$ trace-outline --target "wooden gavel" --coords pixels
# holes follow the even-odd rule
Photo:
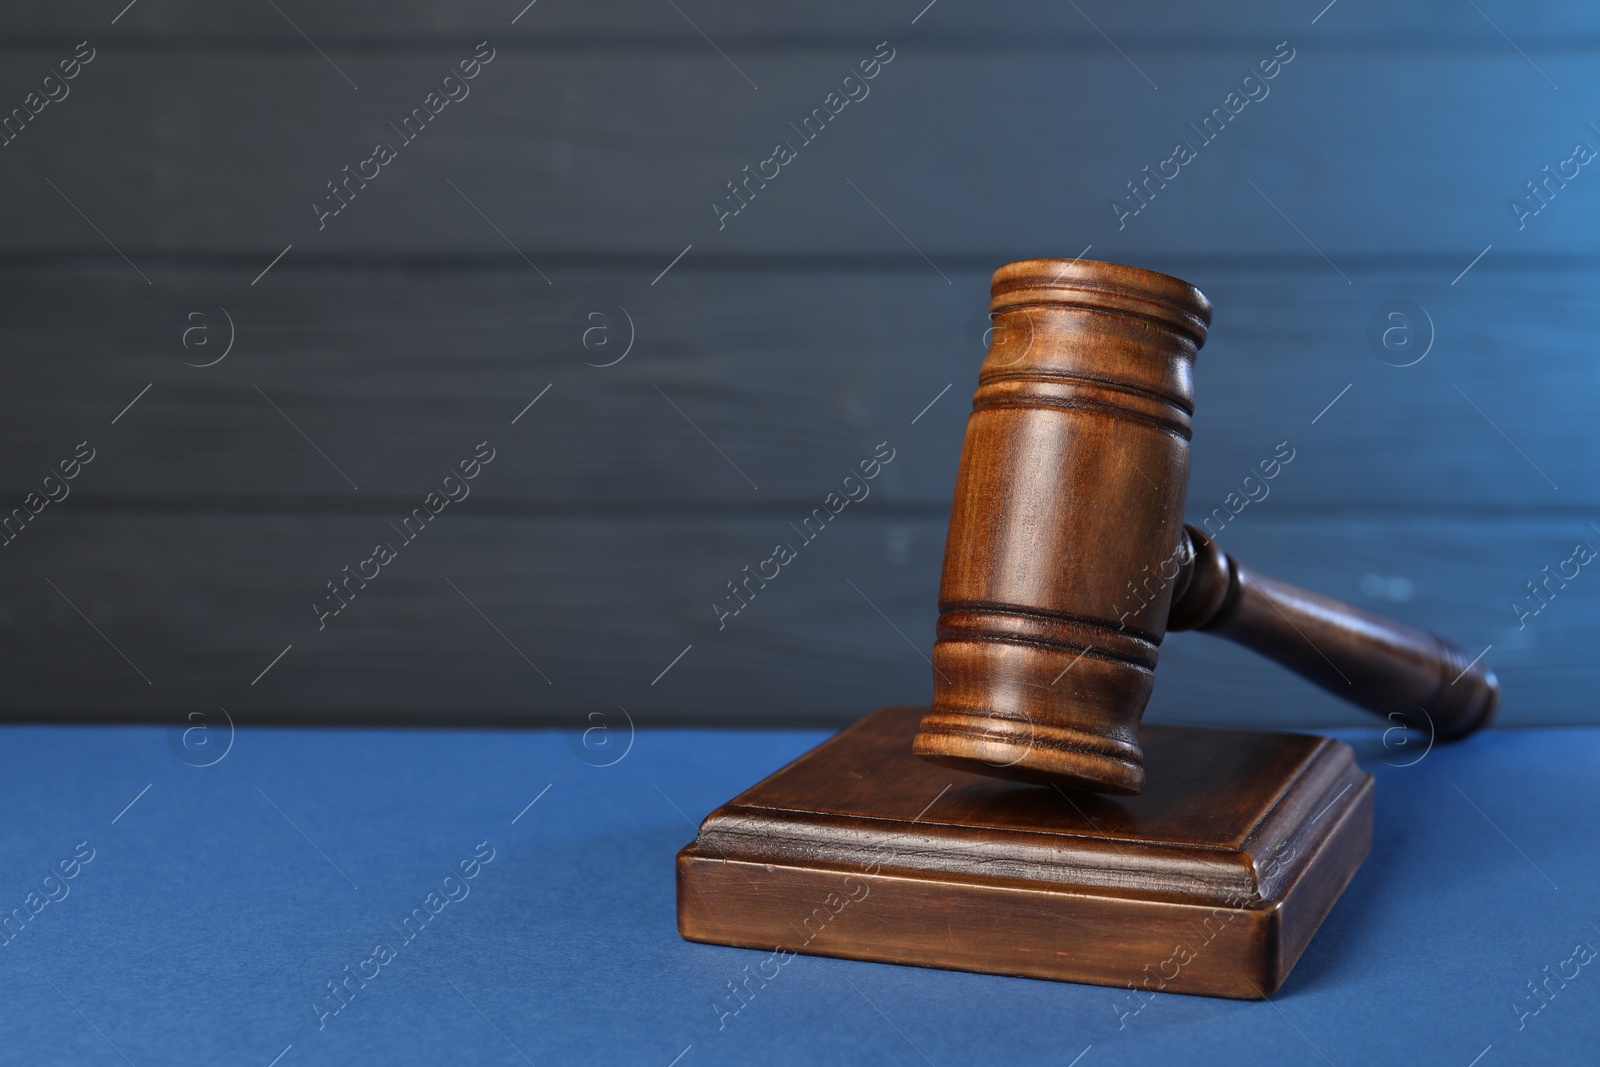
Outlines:
[[[1340,697],[1441,738],[1460,737],[1491,721],[1499,701],[1494,674],[1435,635],[1250,571],[1182,520],[1189,472],[1194,360],[1210,325],[1211,304],[1197,288],[1170,276],[1122,265],[1070,260],[1028,260],[1004,265],[992,277],[992,333],[963,443],[940,589],[933,702],[914,741],[914,752],[929,760],[991,775],[1117,794],[1140,793],[1145,778],[1137,731],[1152,689],[1159,646],[1167,630],[1200,629],[1232,639],[1280,663]]]

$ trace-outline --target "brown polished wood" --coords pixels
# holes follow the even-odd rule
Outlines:
[[[1140,796],[1115,798],[1058,788],[1038,788],[934,765],[910,754],[922,708],[885,708],[865,718],[710,814],[677,861],[679,930],[684,938],[759,949],[768,954],[801,953],[1129,987],[1127,1011],[1155,990],[1251,998],[1269,995],[1280,985],[1368,852],[1372,826],[1372,781],[1340,741],[1305,735],[1150,725],[1141,735],[1151,784]],[[758,962],[733,976],[729,1011],[765,984]]]
[[[1498,683],[1493,673],[1441,638],[1325,596],[1267,577],[1237,563],[1199,530],[1186,525],[1181,546],[1185,560],[1168,621],[1168,630],[1198,629],[1223,636],[1272,659],[1332,693],[1399,723],[1444,739],[1461,738],[1492,719],[1498,705]]]
[[[925,758],[1008,777],[1080,785],[1105,792],[1137,793],[1145,782],[1137,726],[1149,697],[1173,588],[1168,581],[1143,599],[1132,597],[1132,579],[1179,544],[1188,478],[1195,355],[1206,335],[1212,307],[1201,292],[1178,279],[1131,267],[1084,261],[1032,260],[1004,265],[994,274],[990,310],[994,328],[963,442],[940,590],[933,706],[915,740],[915,752]]]
[[[1188,479],[1193,360],[1207,333],[1212,307],[1200,291],[1175,278],[1126,266],[1083,261],[1031,260],[1008,264],[994,273],[990,309],[994,327],[962,447],[940,591],[932,706],[913,742],[917,756],[986,775],[1134,795],[1146,782],[1138,727],[1153,686],[1158,649],[1168,629],[1199,628],[1236,640],[1364,707],[1445,738],[1466,734],[1491,720],[1499,699],[1494,675],[1435,636],[1243,569],[1182,520]]]

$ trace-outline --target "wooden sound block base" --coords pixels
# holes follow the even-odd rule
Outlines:
[[[685,939],[760,949],[1246,999],[1267,996],[1281,984],[1367,854],[1372,828],[1372,780],[1341,741],[1306,735],[1148,725],[1141,733],[1148,783],[1140,796],[1112,797],[1020,784],[942,767],[912,756],[911,741],[924,708],[893,707],[869,715],[710,814],[677,859],[678,925]],[[761,962],[744,981],[759,983]]]

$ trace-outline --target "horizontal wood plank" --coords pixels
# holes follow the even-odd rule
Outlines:
[[[901,451],[877,485],[878,500],[930,518],[946,515],[985,324],[988,271],[952,271],[949,286],[914,269],[708,269],[683,264],[660,286],[628,268],[575,270],[550,287],[520,270],[378,272],[367,276],[280,267],[272,285],[250,286],[234,272],[159,271],[150,287],[113,275],[9,274],[0,288],[0,335],[12,357],[0,373],[0,502],[11,508],[84,439],[99,451],[62,506],[125,510],[366,511],[412,505],[483,439],[500,449],[476,499],[508,513],[810,506],[883,440]],[[1600,499],[1600,479],[1583,444],[1595,386],[1588,293],[1599,279],[1593,270],[1505,270],[1483,263],[1459,285],[1417,269],[1355,272],[1352,286],[1329,282],[1318,269],[1230,268],[1191,262],[1179,264],[1216,302],[1214,332],[1199,358],[1190,511],[1196,520],[1255,494],[1254,510],[1385,513],[1397,508],[1580,513]],[[1414,299],[1425,311],[1412,344],[1433,346],[1414,367],[1390,366],[1367,345],[1368,320],[1388,299]],[[1294,461],[1264,488],[1243,481],[1287,441]]]
[[[381,517],[84,516],[47,511],[0,558],[0,662],[8,717],[181,720],[189,712],[224,708],[238,721],[583,723],[590,711],[638,722],[843,723],[882,703],[926,701],[943,523],[880,514],[871,499],[847,509],[807,545],[787,523],[803,518],[482,519],[469,498],[406,545]],[[1582,572],[1521,626],[1510,605],[1547,564],[1556,570],[1578,540],[1600,538],[1580,520],[1282,519],[1246,512],[1222,537],[1229,550],[1263,571],[1437,629],[1495,668],[1504,684],[1506,725],[1581,722],[1592,716],[1597,593]],[[1271,665],[1205,635],[1173,634],[1163,649],[1152,720],[1293,725],[1350,724],[1371,720]],[[397,556],[321,630],[312,604],[347,563],[355,569],[381,539],[397,544]],[[720,630],[713,603],[783,540],[797,555]]]
[[[220,5],[194,0],[132,6],[112,2],[94,12],[41,0],[22,0],[0,11],[0,29],[7,37],[93,34],[118,42],[208,40],[307,47],[301,31],[325,48],[485,35],[532,44],[573,34],[682,39],[710,51],[696,26],[719,42],[780,44],[799,35],[811,38],[898,31],[931,38],[956,34],[1091,45],[1109,49],[1101,30],[1124,47],[1256,38],[1263,27],[1304,29],[1327,37],[1383,40],[1398,32],[1427,33],[1426,43],[1468,41],[1507,46],[1490,23],[1450,0],[1430,0],[1402,5],[1344,0],[1336,11],[1324,12],[1326,1],[1286,5],[1266,0],[1171,2],[1128,7],[1103,0],[1089,0],[1077,6],[1028,1],[993,8],[927,3],[864,4],[830,0],[762,6],[705,0],[673,7],[645,0],[627,0],[601,5],[572,0],[462,0],[447,4],[429,0],[360,0],[330,5],[285,3],[280,14],[268,5]],[[1539,0],[1494,3],[1491,13],[1525,48],[1569,44],[1572,35],[1600,33],[1600,17],[1588,8]]]
[[[1052,249],[1138,263],[1173,255],[1316,255],[1332,284],[1361,261],[1404,254],[1432,256],[1447,279],[1492,242],[1495,256],[1591,253],[1600,237],[1596,182],[1582,168],[1536,217],[1519,222],[1507,205],[1586,137],[1600,77],[1591,52],[1562,50],[1530,62],[1510,48],[1456,55],[1320,46],[1313,35],[1290,34],[1294,59],[1208,141],[1194,129],[1285,36],[1262,26],[1258,45],[1181,49],[1131,63],[1109,48],[1064,57],[995,45],[955,51],[890,41],[895,58],[816,134],[798,128],[883,37],[751,55],[745,76],[714,53],[571,47],[549,52],[506,49],[409,142],[396,128],[472,49],[468,44],[358,51],[333,66],[309,48],[268,53],[217,46],[170,52],[105,47],[71,84],[71,96],[45,107],[0,154],[0,252],[123,251],[137,270],[164,253],[245,254],[258,271],[291,243],[291,255],[512,254],[508,242],[534,263],[561,254],[642,254],[662,268],[691,243],[696,257],[720,254],[926,255],[930,279],[954,256],[1018,258]],[[8,51],[0,98],[17,107],[65,55],[44,45]],[[1180,140],[1196,154],[1145,188],[1152,198],[1132,216],[1120,217],[1112,201],[1172,157]],[[739,210],[726,185],[759,170],[781,140],[795,152]],[[366,164],[378,142],[393,144],[388,165]],[[361,188],[344,166],[372,178]]]

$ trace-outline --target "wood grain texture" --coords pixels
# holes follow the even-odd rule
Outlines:
[[[1183,501],[1188,487],[1194,366],[1211,318],[1212,304],[1198,289],[1183,280],[1121,265],[1075,260],[1026,260],[1001,266],[992,280],[993,339],[982,367],[961,454],[940,588],[933,704],[914,740],[917,756],[963,769],[1108,793],[1137,794],[1145,784],[1137,727],[1150,695],[1175,584],[1165,581],[1136,603],[1127,598],[1141,572],[1172,556],[1182,534]]]
[[[907,750],[922,709],[885,707],[711,813],[678,858],[678,924],[686,938],[755,948],[1222,996],[1260,998],[1279,987],[1368,851],[1372,825],[1372,782],[1342,742],[1308,736],[1153,727],[1143,733],[1150,759],[1151,789],[1140,797],[1119,799],[1013,784],[917,761]]]
[[[1040,254],[1075,254],[1089,242],[1104,259],[1164,266],[1152,256],[1235,253],[1300,257],[1321,248],[1330,283],[1355,263],[1403,255],[1439,256],[1445,282],[1491,241],[1501,254],[1590,255],[1600,231],[1592,184],[1577,182],[1522,230],[1507,204],[1587,133],[1587,113],[1558,104],[1597,95],[1600,73],[1584,51],[1540,56],[1560,95],[1512,49],[1460,55],[1329,48],[1292,33],[1293,60],[1208,143],[1192,130],[1284,36],[1263,28],[1257,46],[1171,51],[1148,62],[1159,91],[1111,49],[1062,57],[995,46],[933,51],[890,40],[896,58],[809,143],[793,130],[883,38],[781,49],[749,64],[758,92],[711,50],[655,54],[577,46],[553,52],[504,51],[409,145],[392,130],[471,49],[471,44],[358,52],[339,64],[360,92],[312,50],[187,47],[180,59],[107,45],[59,105],[50,105],[0,157],[7,192],[0,249],[18,252],[106,249],[63,193],[135,262],[171,252],[249,253],[259,269],[292,241],[298,254],[507,253],[507,238],[537,263],[549,255],[650,253],[660,269],[691,242],[704,254],[904,255],[907,237],[934,262],[980,254],[993,263]],[[396,141],[398,157],[322,230],[311,204],[381,141]],[[1137,215],[1119,222],[1110,204],[1183,140],[1198,153]],[[735,216],[720,223],[711,202],[787,140],[798,155]],[[19,102],[60,59],[60,48],[29,47],[8,53],[0,93]],[[1405,145],[1373,166],[1373,146]]]
[[[1114,794],[1137,794],[1145,783],[1137,728],[1152,692],[1160,645],[1167,629],[1201,629],[1236,641],[1360,706],[1383,715],[1399,704],[1399,722],[1444,740],[1465,736],[1493,719],[1500,697],[1493,671],[1438,636],[1243,568],[1199,528],[1181,525],[1189,470],[1194,361],[1207,336],[1213,305],[1183,280],[1130,267],[1084,260],[1027,260],[1003,265],[992,277],[991,338],[962,449],[940,587],[933,702],[914,740],[915,755],[970,772]],[[1244,482],[1252,496],[1293,457],[1280,450]]]

